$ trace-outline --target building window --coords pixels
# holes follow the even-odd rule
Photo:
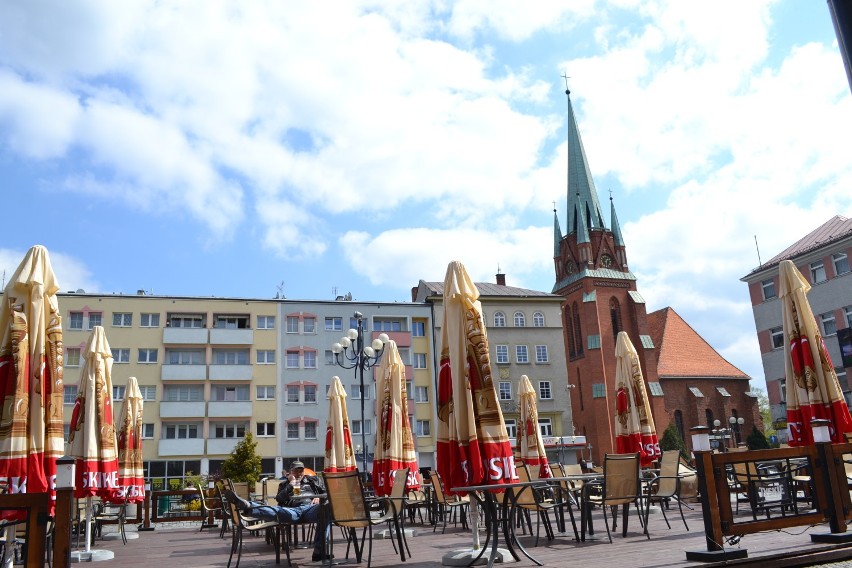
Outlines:
[[[275,386],[267,385],[262,385],[260,386],[256,386],[256,400],[275,400]]]
[[[139,388],[143,401],[156,401],[156,393],[157,389],[156,386],[150,385],[140,385]]]
[[[325,317],[325,331],[338,331],[342,330],[342,318],[338,317]]]
[[[158,359],[158,349],[140,348],[138,351],[138,363],[157,363]]]
[[[496,311],[493,318],[494,322],[494,327],[505,327],[506,323],[505,314],[499,310],[497,313]]]
[[[270,316],[259,315],[257,318],[257,329],[275,329],[275,316]]]
[[[111,350],[112,354],[114,363],[125,364],[130,362],[130,348],[116,348]]]
[[[616,298],[611,298],[609,304],[611,323],[612,327],[613,339],[617,340],[618,333],[623,330],[620,304]]]
[[[275,422],[258,422],[256,425],[256,435],[259,437],[271,437],[275,436]]]
[[[70,348],[66,348],[65,359],[65,367],[79,367],[81,363],[81,348],[72,348],[68,347]]]
[[[289,333],[294,334],[299,332],[299,318],[295,316],[288,316],[286,319],[286,332]]]
[[[200,315],[197,314],[183,315],[174,314],[168,317],[168,326],[174,328],[179,328],[200,329],[204,327],[204,318]]]
[[[536,363],[549,363],[548,349],[547,345],[535,345],[536,359]]]
[[[539,428],[542,436],[553,436],[553,432],[551,420],[550,418],[538,418]]]
[[[520,364],[524,364],[529,362],[528,353],[528,349],[526,345],[516,345],[516,361]]]
[[[352,400],[360,400],[361,397],[360,392],[360,384],[353,384],[350,389],[351,395]],[[364,388],[364,396],[365,400],[371,399],[371,385],[365,383]]]
[[[822,261],[818,261],[810,264],[810,268],[811,280],[812,284],[821,283],[827,279],[826,272]]]
[[[838,276],[849,272],[850,268],[849,264],[848,257],[845,253],[837,253],[832,255],[832,260],[834,267],[835,275]]]
[[[166,424],[163,426],[165,439],[196,439],[200,438],[200,429],[199,424],[195,423],[189,424]]]
[[[303,391],[304,393],[304,403],[317,403],[316,390],[316,385],[304,385]]]
[[[571,311],[570,307],[566,307],[564,311],[564,327],[566,331],[569,355],[569,359],[573,359],[576,355],[575,344],[572,322]]]
[[[97,326],[102,326],[102,313],[89,313],[89,324],[87,329],[90,330]]]
[[[414,399],[416,403],[424,403],[429,402],[428,390],[428,386],[414,386]]]
[[[203,400],[203,387],[200,385],[164,385],[163,390],[163,400],[167,402],[197,402]]]
[[[303,317],[303,333],[308,334],[312,334],[316,333],[316,319],[313,317]]]
[[[592,394],[593,398],[605,398],[606,396],[605,383],[594,383],[592,386]]]
[[[505,419],[504,421],[506,426],[507,434],[509,438],[516,438],[516,419]]]
[[[512,400],[512,387],[511,382],[507,381],[500,381],[498,385],[498,392],[499,400]]]
[[[786,379],[782,379],[778,381],[780,392],[780,400],[782,404],[786,404]]]
[[[533,327],[545,327],[545,319],[543,313],[538,311],[533,313]]]
[[[514,313],[514,326],[517,327],[525,327],[525,317],[523,313],[519,311]]]
[[[361,420],[353,420],[352,423],[352,434],[362,435],[361,428]],[[371,420],[364,420],[364,435],[371,435]]]
[[[69,317],[69,329],[74,330],[83,330],[83,312],[70,312]]]
[[[783,348],[784,342],[783,328],[779,327],[777,328],[773,328],[769,330],[770,334],[772,349],[774,350]]]
[[[256,358],[257,364],[275,364],[275,350],[258,350],[256,353]]]
[[[213,438],[220,439],[226,439],[241,438],[245,437],[245,433],[247,428],[247,423],[213,423]]]
[[[833,312],[828,312],[819,315],[822,324],[823,332],[823,336],[829,336],[836,335],[837,331],[835,317]]]
[[[317,368],[317,360],[316,351],[307,350],[303,354],[304,368],[313,369]]]
[[[132,327],[132,313],[127,313],[113,312],[113,327]]]
[[[213,362],[217,365],[249,365],[249,349],[213,349]]]
[[[584,351],[583,346],[583,338],[581,330],[580,316],[577,303],[575,301],[572,309],[573,315],[573,328],[576,345],[576,356],[582,356]]]
[[[846,323],[846,327],[852,327],[852,306],[848,306],[844,308],[844,312]]]
[[[764,300],[769,300],[773,299],[777,297],[775,286],[774,279],[769,279],[761,281],[761,286]]]
[[[539,398],[542,400],[547,400],[552,399],[551,381],[539,381]]]
[[[298,385],[288,385],[286,388],[287,396],[286,403],[300,403],[300,398],[299,394],[300,388]]]
[[[649,391],[651,396],[659,397],[664,396],[664,393],[661,384],[658,382],[649,381],[648,383]]]
[[[154,439],[154,423],[142,423],[141,437],[144,439]]]
[[[160,327],[160,314],[156,313],[142,313],[140,316],[140,327]]]
[[[204,365],[205,361],[205,354],[203,349],[167,349],[166,354],[167,355],[166,359],[170,365]]]
[[[123,401],[125,397],[125,393],[126,387],[124,386],[113,386],[113,401]]]
[[[430,420],[425,420],[417,419],[416,422],[416,436],[421,437],[431,436]]]
[[[417,337],[425,337],[425,322],[418,321],[414,321],[412,324],[412,336]]]
[[[508,349],[508,345],[496,345],[496,364],[508,364],[509,362]]]
[[[249,401],[249,385],[214,385],[211,389],[211,400],[218,402],[242,402]]]
[[[427,369],[427,362],[426,353],[414,353],[413,364],[413,368],[418,369]]]
[[[220,329],[250,329],[249,317],[244,315],[216,315],[214,321],[214,327]]]
[[[63,403],[67,405],[71,405],[75,404],[78,393],[78,385],[69,385],[65,384],[63,392]]]
[[[317,422],[313,421],[308,421],[310,422],[305,422],[304,427],[304,435],[305,439],[313,440],[317,439],[317,433],[318,429]]]
[[[287,440],[299,440],[299,422],[291,422],[287,424]]]
[[[286,354],[286,368],[294,369],[299,368],[299,355],[298,351],[288,351]]]
[[[333,351],[329,350],[325,350],[325,359],[326,365],[334,365],[335,363],[335,357]]]
[[[398,320],[382,320],[376,319],[373,323],[373,330],[379,332],[377,331],[392,332],[398,332],[402,331],[402,322]]]

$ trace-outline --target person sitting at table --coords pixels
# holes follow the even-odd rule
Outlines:
[[[322,515],[322,506],[318,497],[311,497],[325,493],[323,484],[317,476],[304,476],[304,464],[299,461],[294,461],[291,467],[291,472],[287,479],[280,484],[276,499],[280,505],[276,506],[253,503],[241,498],[230,492],[226,495],[228,499],[233,499],[237,509],[247,515],[261,520],[273,520],[284,523],[318,523],[313,545],[312,561],[318,561],[327,559],[324,553],[325,549],[325,543],[330,527],[328,519]],[[326,530],[320,530],[319,523],[322,516],[324,520]],[[297,485],[301,489],[298,496],[294,495],[294,489]]]

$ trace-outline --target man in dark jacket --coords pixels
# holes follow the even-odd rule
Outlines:
[[[308,504],[319,505],[319,498],[308,498],[312,495],[317,495],[325,493],[324,483],[315,475],[304,475],[305,467],[302,461],[294,461],[291,465],[290,473],[285,477],[283,482],[279,486],[276,499],[280,506],[296,508]]]

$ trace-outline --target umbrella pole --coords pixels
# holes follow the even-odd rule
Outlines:
[[[93,500],[91,495],[86,498],[86,533],[85,552],[90,554],[91,550],[91,541],[93,536],[92,523],[92,518],[94,517],[93,504]]]
[[[14,561],[14,546],[4,546],[2,552],[2,559],[0,559],[0,568],[12,568]],[[8,526],[0,529],[0,534],[5,542],[9,542],[9,537],[14,538],[14,530]]]
[[[476,499],[471,499],[469,507],[470,513],[470,523],[472,531],[472,549],[478,551],[481,547],[479,529],[479,514],[480,514],[478,502]]]

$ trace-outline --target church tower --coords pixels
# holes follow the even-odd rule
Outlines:
[[[629,271],[626,249],[616,214],[614,202],[610,196],[609,227],[605,222],[582,143],[570,97],[570,90],[566,90],[567,100],[567,142],[568,150],[566,235],[562,234],[556,209],[554,212],[554,258],[556,281],[552,292],[563,297],[562,312],[569,385],[576,434],[585,435],[592,446],[590,454],[595,463],[601,463],[604,453],[615,452],[614,424],[615,408],[615,340],[619,331],[627,332],[638,353],[645,381],[658,383],[656,360],[651,339],[644,300],[637,290],[636,277]],[[649,396],[657,423],[657,434],[662,436],[659,425],[668,423],[662,399]]]

